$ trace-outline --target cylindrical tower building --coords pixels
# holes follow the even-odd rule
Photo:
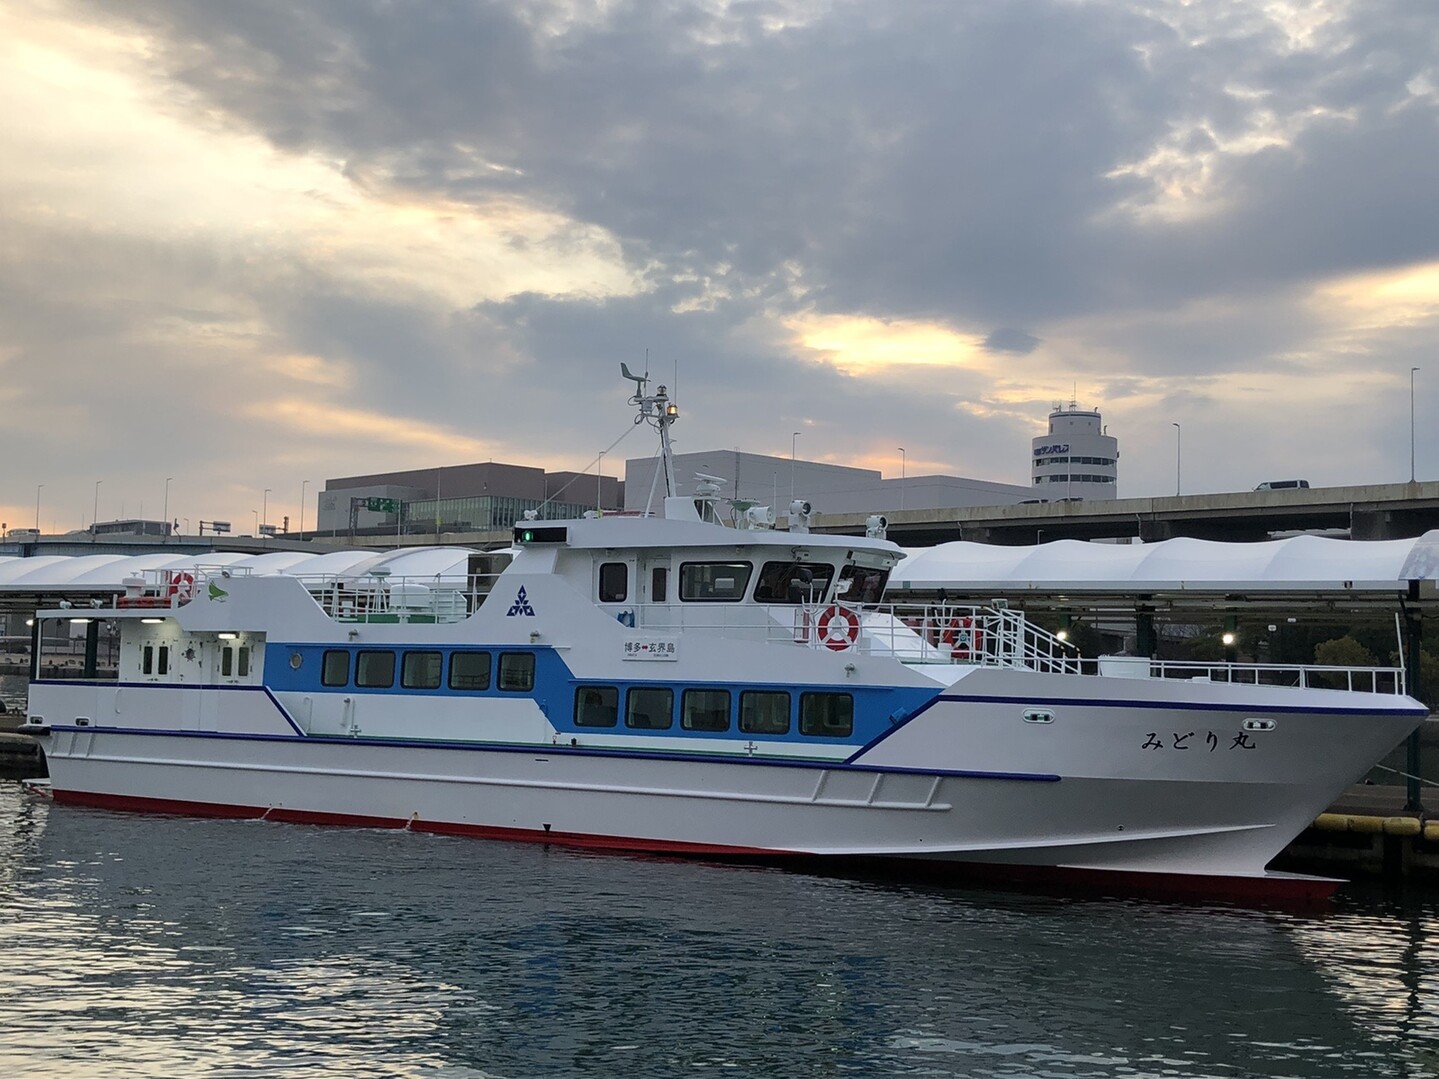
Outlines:
[[[1081,409],[1071,400],[1067,407],[1060,403],[1055,404],[1048,418],[1048,434],[1033,439],[1031,465],[1032,483],[1035,496],[1051,502],[1065,499],[1103,500],[1117,498],[1117,439],[1106,434],[1099,411]]]

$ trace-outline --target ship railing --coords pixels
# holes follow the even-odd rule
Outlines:
[[[189,602],[213,579],[225,576],[247,576],[250,570],[199,563],[193,566],[169,569],[147,569],[139,571],[122,580],[124,591],[115,598],[116,608],[178,608]]]
[[[1160,660],[1139,656],[1105,656],[1084,662],[1085,673],[1127,678],[1158,678],[1256,685],[1271,685],[1304,688],[1325,688],[1349,691],[1404,695],[1407,691],[1405,668],[1384,666],[1361,666],[1351,667],[1286,664]]]
[[[449,574],[393,577],[383,573],[358,576],[338,574],[320,575],[295,575],[323,611],[334,620],[342,622],[403,623],[451,623],[463,621],[482,605],[492,590],[498,574]]]
[[[908,664],[961,664],[1034,670],[1052,673],[1082,673],[1082,662],[1072,647],[1055,635],[1028,621],[1021,612],[1005,608],[946,603],[922,604],[857,604],[862,620],[864,652],[889,655]],[[834,631],[827,626],[822,633],[816,624],[814,646],[833,646]]]

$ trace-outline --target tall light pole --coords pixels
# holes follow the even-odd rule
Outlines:
[[[309,482],[307,479],[302,481],[300,501],[299,524],[299,532],[303,535],[304,529],[306,488]]]
[[[271,493],[271,489],[267,488],[263,490],[262,499],[262,509],[259,524],[264,525],[268,524],[267,508],[268,494]]]
[[[162,513],[163,527],[162,535],[167,538],[170,534],[170,520],[168,514],[168,495],[169,487],[174,477],[166,477],[165,480],[163,509]]]
[[[596,506],[597,513],[602,512],[602,476],[603,458],[606,451],[599,451],[597,469]]]
[[[1415,482],[1416,478],[1415,461],[1415,373],[1421,369],[1417,367],[1410,367],[1411,381],[1411,483]]]
[[[1181,482],[1182,442],[1182,429],[1180,423],[1172,421],[1172,425],[1176,428],[1176,496],[1179,496],[1181,492]]]
[[[259,511],[252,508],[252,514],[254,517],[254,533],[257,538],[259,534],[259,526],[260,520]]]
[[[791,472],[791,489],[790,493],[791,497],[791,504],[794,500],[795,494],[795,464],[797,439],[802,432],[797,431],[792,433]]]
[[[907,460],[905,447],[898,447],[901,457],[901,489],[900,510],[903,511],[905,507],[905,496],[906,464]]]
[[[96,534],[96,528],[98,521],[98,494],[102,481],[98,479],[95,483],[94,494],[94,500],[92,510],[92,522],[91,526],[92,536]]]
[[[35,527],[37,535],[40,530],[40,508],[41,494],[44,484],[37,484],[36,495],[36,504]]]

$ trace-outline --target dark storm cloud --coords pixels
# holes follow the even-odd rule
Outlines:
[[[1433,165],[1433,101],[1393,111],[1434,56],[1434,12],[1417,3],[1367,5],[1329,35],[1345,44],[1328,52],[1287,50],[1273,21],[1221,16],[1200,42],[1162,20],[1170,6],[1030,3],[837,5],[810,22],[772,33],[763,27],[784,5],[621,5],[566,22],[564,5],[360,4],[132,4],[109,17],[139,19],[167,43],[164,60],[177,78],[280,145],[342,155],[351,173],[464,200],[514,192],[614,232],[633,261],[658,260],[660,272],[703,271],[721,264],[762,284],[788,259],[802,263],[811,301],[826,309],[1030,325],[1106,303],[1167,304],[1177,297],[1402,260],[1433,249],[1439,221],[1419,211],[1426,196],[1414,170]],[[1211,180],[1227,207],[1197,223],[1145,226],[1124,215],[1103,216],[1145,181],[1107,175],[1162,144],[1175,124],[1204,124],[1221,140],[1241,137],[1267,109],[1281,126],[1316,106],[1359,116],[1312,123],[1294,145],[1220,161]],[[1198,129],[1178,148],[1201,151],[1211,137]]]
[[[1000,328],[991,332],[984,341],[984,348],[991,352],[1024,355],[1031,353],[1041,343],[1039,338],[1019,330],[1011,328]]]

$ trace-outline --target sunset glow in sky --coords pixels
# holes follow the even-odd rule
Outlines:
[[[1416,375],[1418,478],[1439,479],[1439,216],[1439,7],[1430,0],[1240,0],[1220,5],[1147,0],[854,3],[807,0],[461,3],[0,0],[0,400],[5,407],[0,519],[43,530],[86,526],[99,488],[99,517],[159,516],[167,476],[172,517],[230,519],[247,532],[268,488],[269,519],[298,518],[301,483],[308,480],[308,520],[325,477],[490,459],[582,470],[631,423],[619,362],[679,381],[680,451],[732,448],[787,456],[796,429],[803,457],[897,471],[901,443],[910,476],[936,471],[1024,484],[1030,443],[1054,403],[1077,395],[1119,438],[1121,496],[1171,493],[1175,421],[1183,424],[1186,491],[1247,490],[1263,479],[1304,476],[1317,486],[1402,481],[1409,473],[1410,367]],[[605,458],[607,473],[652,450],[636,436]]]

